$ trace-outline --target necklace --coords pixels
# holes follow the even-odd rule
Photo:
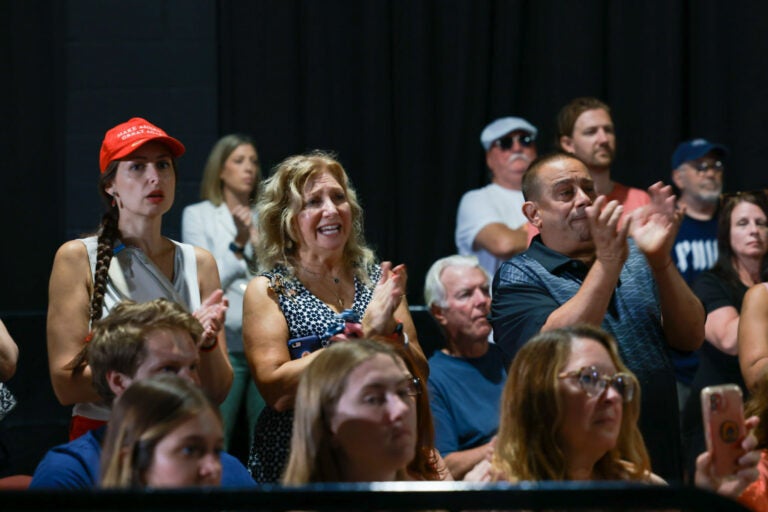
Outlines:
[[[303,266],[300,266],[303,272],[310,276],[312,281],[315,281],[321,285],[326,291],[331,293],[336,299],[338,306],[343,310],[345,306],[344,300],[337,290],[341,282],[340,277],[330,276],[326,276],[323,274],[310,270]],[[328,282],[329,278],[335,286],[331,286]]]

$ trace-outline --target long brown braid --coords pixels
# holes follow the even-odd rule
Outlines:
[[[121,235],[118,227],[119,211],[112,196],[105,191],[115,177],[119,161],[112,161],[99,180],[98,189],[107,210],[104,214],[98,234],[97,257],[93,279],[93,290],[90,306],[90,322],[89,333],[85,340],[85,344],[75,357],[64,368],[71,370],[73,377],[82,373],[87,363],[87,348],[92,332],[93,323],[101,318],[103,313],[103,306],[110,264],[113,254],[114,241],[120,239]]]
[[[107,210],[103,216],[100,229],[98,233],[97,258],[93,279],[93,292],[90,307],[90,319],[91,323],[101,318],[108,277],[108,272],[113,255],[115,241],[122,237],[118,227],[119,213],[115,198],[106,192],[106,188],[110,185],[115,178],[118,166],[120,162],[116,160],[109,163],[99,181],[98,189]],[[174,157],[171,164],[175,175],[177,171],[177,161]]]
[[[119,211],[113,197],[105,191],[115,177],[119,161],[113,161],[107,167],[99,182],[99,192],[106,204],[107,210],[103,217],[98,235],[97,258],[93,279],[93,292],[90,307],[90,319],[91,323],[101,318],[110,264],[113,254],[114,242],[119,239],[121,235],[118,227]]]

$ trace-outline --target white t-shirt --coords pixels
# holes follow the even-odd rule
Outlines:
[[[461,199],[458,210],[455,237],[455,241],[459,254],[466,255],[474,254],[479,260],[480,264],[492,277],[503,261],[484,249],[474,250],[473,245],[475,239],[480,230],[487,225],[493,223],[502,223],[513,229],[517,229],[526,224],[527,220],[522,211],[524,200],[522,191],[506,189],[496,184],[492,183],[484,187],[466,192]]]

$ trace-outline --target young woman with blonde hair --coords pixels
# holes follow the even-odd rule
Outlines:
[[[291,486],[315,482],[390,481],[397,480],[437,480],[441,478],[437,457],[432,444],[433,434],[425,383],[408,355],[384,342],[368,340],[350,340],[336,343],[319,354],[303,373],[297,392],[291,452],[283,483]]]
[[[258,154],[255,143],[249,136],[241,134],[230,134],[222,137],[213,146],[204,169],[200,190],[201,202],[185,207],[182,217],[182,241],[203,248],[212,253],[216,261],[225,297],[229,303],[225,324],[228,353],[234,374],[232,386],[226,400],[220,406],[225,425],[226,445],[228,450],[241,409],[246,413],[250,434],[254,428],[258,416],[264,406],[264,402],[255,385],[245,356],[242,338],[242,325],[243,295],[255,269],[254,247],[259,239],[254,199],[259,189],[261,174]]]

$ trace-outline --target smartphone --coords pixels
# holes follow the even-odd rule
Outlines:
[[[745,453],[740,444],[746,434],[744,419],[742,391],[736,383],[705,387],[701,392],[701,401],[707,448],[712,455],[712,462],[716,476],[722,476],[733,475],[738,469],[738,459]]]

